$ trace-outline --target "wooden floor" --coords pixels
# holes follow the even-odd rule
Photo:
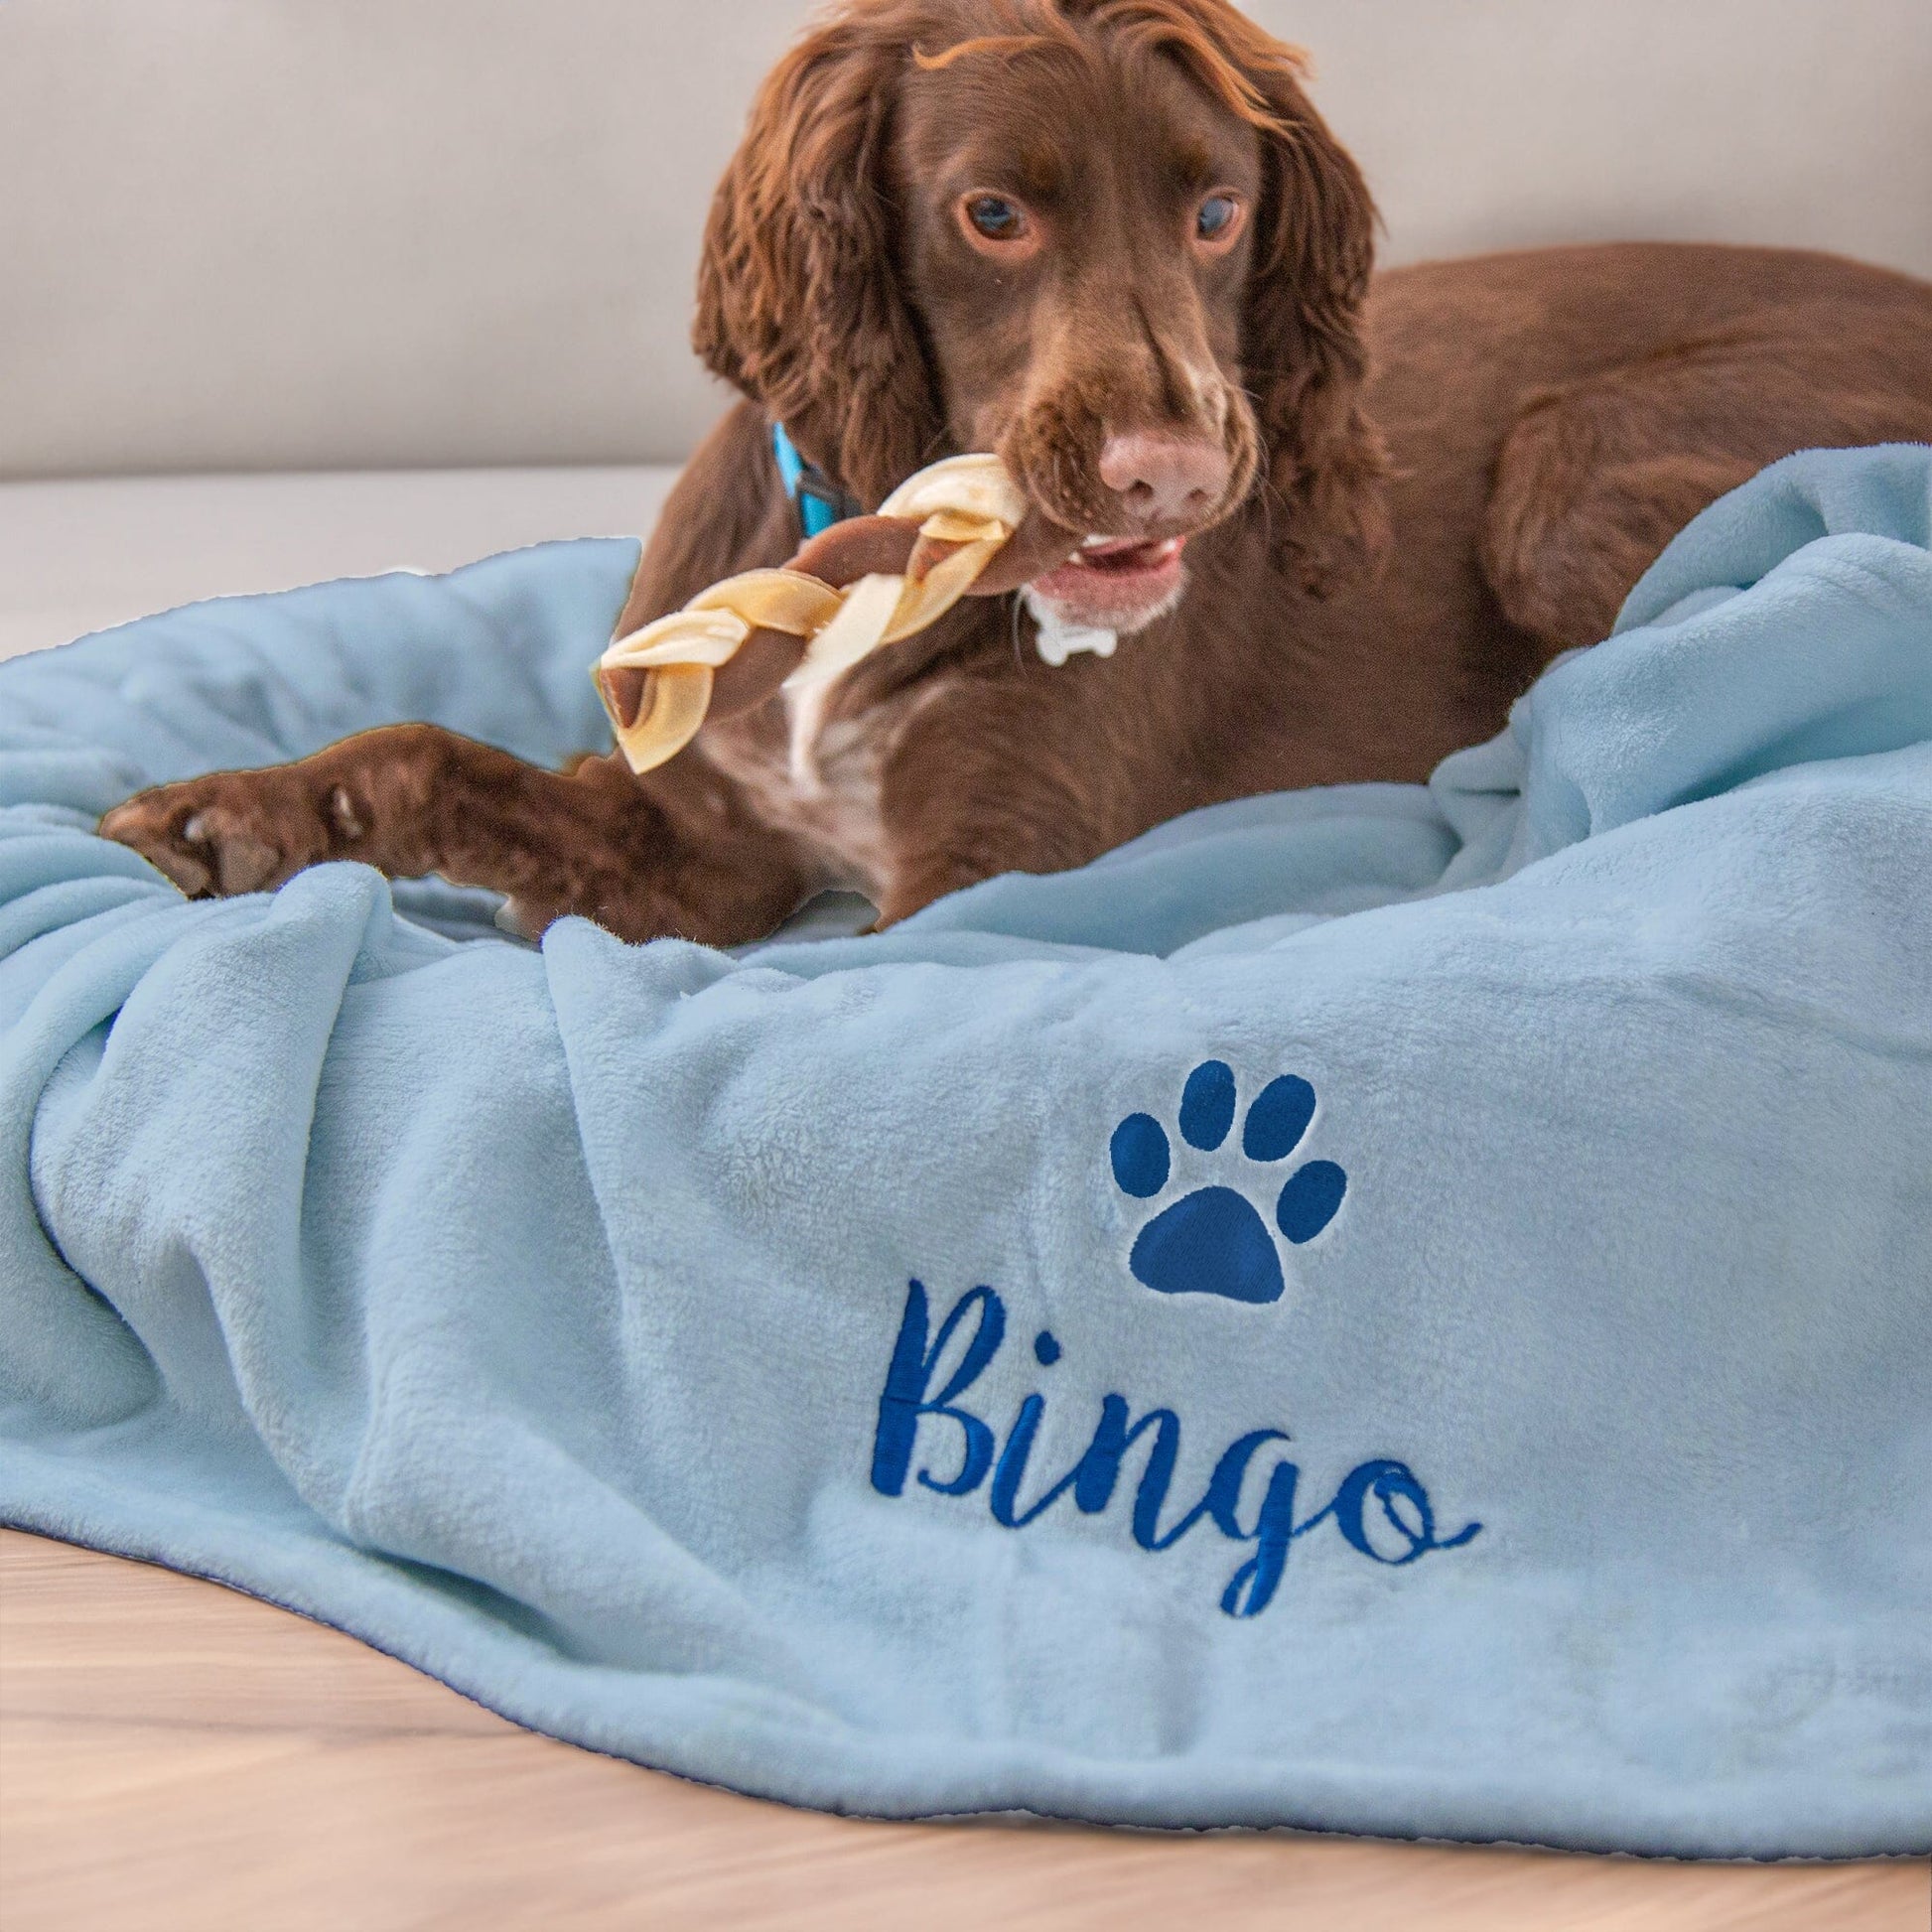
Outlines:
[[[31,1932],[101,1927],[262,1932],[387,1932],[387,1928],[919,1928],[921,1932],[1184,1926],[1317,1932],[1928,1932],[1932,1876],[1925,1863],[1775,1867],[1704,1866],[1387,1844],[1285,1834],[1150,1835],[1007,1824],[893,1826],[836,1820],[734,1797],[532,1736],[350,1639],[215,1587],[24,1535],[0,1533],[0,1929]]]

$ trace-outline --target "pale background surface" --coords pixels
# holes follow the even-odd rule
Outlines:
[[[137,617],[214,596],[282,590],[323,580],[402,568],[441,572],[523,544],[586,535],[634,535],[649,529],[677,472],[671,465],[545,468],[120,477],[0,483],[0,658],[61,643]]]
[[[684,345],[703,209],[760,72],[809,12],[799,0],[0,0],[0,477],[162,471],[600,464],[677,460],[719,405]],[[1932,275],[1932,4],[1907,0],[1250,0],[1253,15],[1315,54],[1318,102],[1366,167],[1388,217],[1388,261],[1578,238],[1690,237],[1820,245]]]

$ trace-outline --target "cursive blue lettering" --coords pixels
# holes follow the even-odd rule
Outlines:
[[[1136,1417],[1125,1395],[1106,1393],[1091,1439],[1075,1464],[1025,1506],[1020,1496],[1045,1413],[1044,1395],[1025,1395],[1002,1447],[989,1423],[960,1402],[1000,1354],[1008,1328],[1005,1303],[991,1287],[976,1287],[958,1299],[932,1337],[927,1291],[912,1281],[879,1403],[872,1465],[872,1484],[883,1496],[901,1496],[916,1452],[920,1421],[929,1417],[952,1423],[962,1431],[958,1473],[943,1480],[921,1466],[917,1482],[942,1496],[967,1496],[992,1477],[987,1497],[993,1518],[1008,1529],[1025,1529],[1070,1491],[1081,1514],[1102,1514],[1114,1503],[1126,1455],[1144,1436],[1151,1439],[1128,1523],[1134,1542],[1147,1552],[1166,1552],[1205,1518],[1229,1541],[1255,1546],[1224,1588],[1219,1605],[1230,1617],[1256,1617],[1278,1594],[1292,1544],[1331,1520],[1343,1542],[1359,1554],[1392,1568],[1467,1544],[1483,1527],[1473,1521],[1450,1537],[1439,1539],[1429,1493],[1406,1463],[1384,1457],[1362,1461],[1343,1478],[1326,1506],[1298,1524],[1294,1516],[1303,1469],[1285,1455],[1277,1456],[1262,1485],[1251,1527],[1242,1519],[1241,1500],[1258,1455],[1270,1446],[1289,1443],[1287,1432],[1267,1427],[1242,1435],[1221,1452],[1199,1500],[1167,1528],[1161,1528],[1179,1454],[1181,1423],[1175,1411],[1161,1406]],[[1043,1367],[1060,1361],[1060,1344],[1042,1329],[1033,1351]],[[967,1321],[973,1324],[949,1374],[943,1368]]]
[[[990,1507],[995,1518],[1008,1528],[1022,1528],[1035,1519],[1070,1488],[1075,1486],[1079,1473],[1079,1464],[1053,1484],[1031,1506],[1021,1511],[1017,1506],[1018,1490],[1024,1476],[1044,1405],[1044,1398],[1036,1393],[1026,1397],[997,1464],[990,1493]]]
[[[1332,1514],[1341,1536],[1360,1553],[1393,1568],[1405,1565],[1432,1551],[1454,1549],[1467,1543],[1482,1529],[1473,1521],[1449,1540],[1436,1539],[1433,1511],[1426,1489],[1403,1462],[1377,1458],[1358,1465],[1343,1481],[1328,1507],[1296,1531],[1299,1536]],[[1406,1545],[1401,1555],[1384,1555],[1371,1540],[1364,1517],[1366,1504],[1373,1497],[1389,1530]],[[1416,1512],[1413,1525],[1394,1507],[1398,1498]]]
[[[953,1405],[993,1360],[1005,1338],[1005,1305],[989,1287],[976,1287],[955,1304],[928,1349],[928,1301],[921,1283],[910,1282],[904,1311],[880,1403],[872,1468],[872,1485],[883,1494],[896,1497],[902,1492],[921,1416],[943,1417],[960,1425],[964,1439],[961,1468],[951,1481],[936,1481],[928,1467],[920,1470],[918,1481],[944,1495],[968,1495],[984,1478],[993,1456],[994,1433],[982,1419]],[[927,1393],[955,1331],[977,1306],[979,1320],[959,1365],[936,1396]]]

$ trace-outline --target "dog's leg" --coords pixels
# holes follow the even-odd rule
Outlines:
[[[141,852],[193,897],[272,889],[306,866],[330,859],[365,861],[393,877],[442,876],[505,893],[516,922],[533,933],[564,912],[583,913],[631,941],[674,934],[723,945],[754,940],[777,925],[822,880],[794,845],[756,816],[741,791],[694,747],[638,781],[615,759],[588,759],[567,774],[546,770],[430,725],[406,724],[365,732],[291,765],[209,775],[145,793],[106,815],[101,831]],[[635,627],[734,570],[782,561],[796,540],[790,509],[778,483],[761,414],[744,403],[728,413],[686,467],[641,557],[620,628]]]
[[[1613,368],[1531,400],[1502,446],[1482,539],[1482,568],[1508,619],[1554,651],[1605,638],[1629,590],[1674,534],[1703,508],[1770,463],[1800,449],[1932,438],[1932,348],[1920,354],[1921,369],[1896,368],[1863,349],[1858,328],[1824,315],[1791,318],[1778,328],[1692,345],[1671,353]]]
[[[800,851],[757,817],[735,785],[696,752],[685,753],[643,784],[613,759],[589,759],[567,774],[544,770],[492,748],[425,724],[370,730],[290,765],[211,774],[145,792],[105,815],[100,831],[142,853],[190,896],[218,896],[272,889],[306,866],[329,860],[360,860],[395,878],[432,874],[506,894],[518,925],[533,934],[564,913],[582,913],[628,940],[673,935],[726,945],[758,938],[779,923],[818,882]]]
[[[1156,768],[1161,742],[1132,711],[1097,703],[1085,686],[1106,672],[1099,660],[1075,660],[1059,670],[956,681],[922,704],[895,744],[882,773],[881,815],[890,837],[888,877],[881,897],[881,925],[890,925],[944,895],[1008,871],[1050,873],[1083,865],[1181,807],[1170,801],[1168,774]]]

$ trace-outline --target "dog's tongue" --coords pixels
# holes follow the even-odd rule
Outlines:
[[[1185,541],[1181,538],[1173,537],[1161,539],[1111,538],[1086,540],[1061,568],[1048,574],[1055,580],[1076,578],[1083,574],[1121,580],[1166,573],[1175,567]]]

